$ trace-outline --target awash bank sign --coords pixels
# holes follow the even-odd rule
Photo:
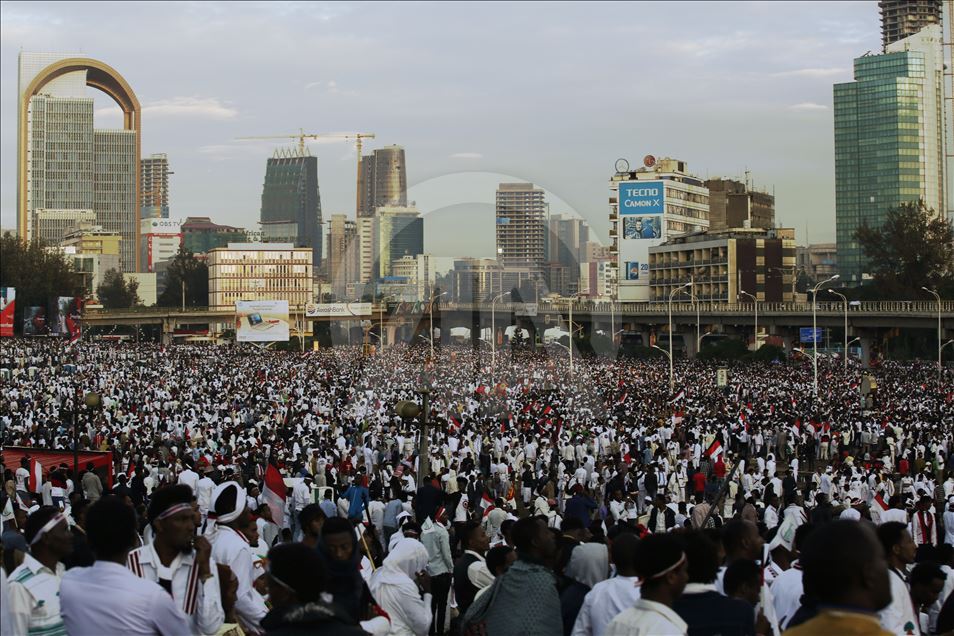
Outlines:
[[[655,215],[664,213],[664,181],[628,181],[618,183],[618,209],[620,215]]]

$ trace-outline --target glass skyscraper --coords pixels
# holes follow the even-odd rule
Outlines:
[[[319,268],[322,256],[321,209],[317,173],[317,158],[313,156],[284,156],[280,154],[268,160],[263,190],[260,221],[264,241],[272,243],[290,243],[297,247],[310,247],[313,254],[313,267]]]
[[[941,38],[941,26],[930,26],[914,35],[890,44],[885,54],[863,56],[854,60],[854,82],[834,85],[834,107],[837,257],[840,274],[846,284],[859,283],[866,272],[866,260],[854,235],[862,225],[876,227],[882,224],[888,211],[902,203],[923,200],[928,207],[942,215],[946,209],[944,182],[944,134]]]

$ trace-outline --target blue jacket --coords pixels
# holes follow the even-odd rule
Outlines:
[[[368,489],[362,486],[352,485],[342,493],[342,498],[348,499],[349,505],[348,518],[352,520],[358,519],[362,519],[365,508],[370,502]]]

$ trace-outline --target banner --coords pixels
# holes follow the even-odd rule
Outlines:
[[[305,305],[305,317],[360,317],[372,315],[372,303],[364,302],[358,302],[356,303],[325,303],[321,304],[309,303]]]
[[[289,341],[289,313],[287,300],[265,300],[263,301],[236,301],[236,342],[266,342]]]
[[[46,316],[46,324],[50,335],[64,335],[65,328],[65,324],[60,316],[60,312],[59,301],[57,297],[51,297],[48,302],[48,310]]]
[[[23,336],[42,336],[49,335],[49,330],[47,324],[47,315],[46,308],[38,306],[32,306],[25,309],[24,313]]]
[[[72,341],[78,340],[81,335],[81,320],[83,301],[81,297],[58,297],[58,319],[60,323],[59,334],[67,337]]]
[[[15,297],[15,288],[11,287],[4,287],[0,289],[0,337],[12,337],[14,333]]]

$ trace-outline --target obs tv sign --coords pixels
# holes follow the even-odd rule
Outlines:
[[[651,215],[664,213],[664,181],[627,181],[619,183],[618,207],[620,215]]]

